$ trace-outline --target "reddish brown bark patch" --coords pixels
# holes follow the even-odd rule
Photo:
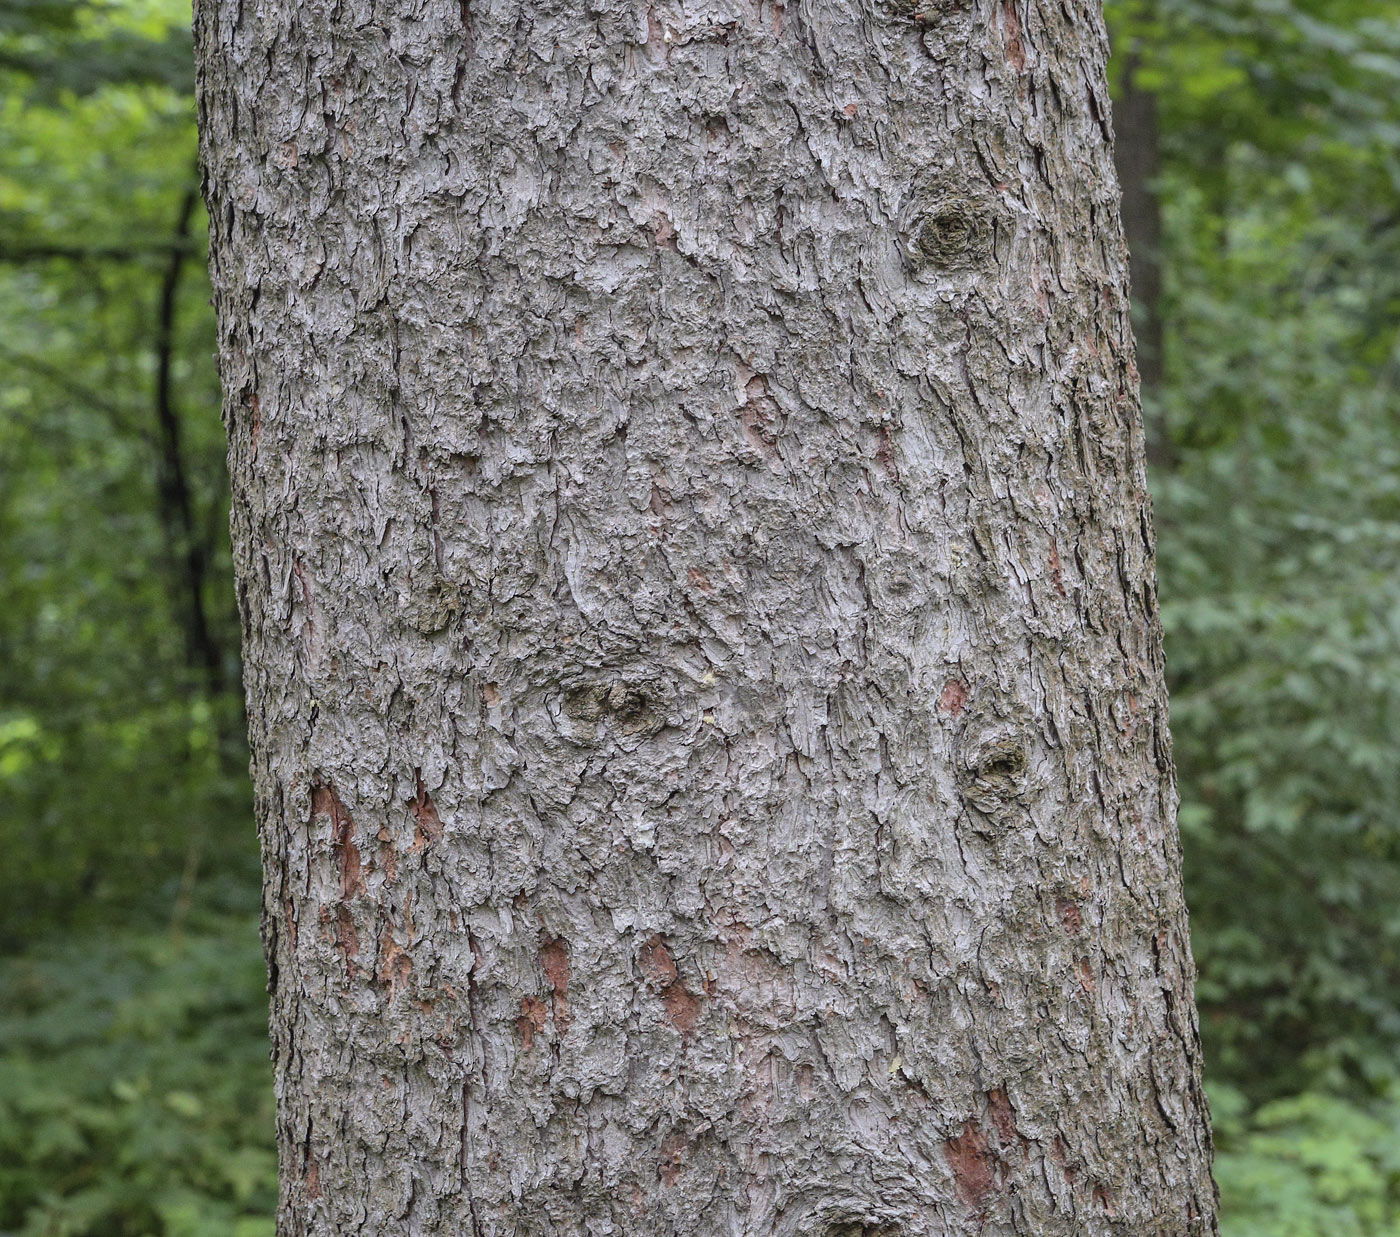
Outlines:
[[[988,1093],[988,1117],[999,1138],[1003,1148],[1008,1148],[1021,1142],[1015,1123],[1015,1115],[1006,1092],[1000,1089],[994,1089]]]
[[[980,1210],[988,1197],[1004,1184],[1004,1174],[1008,1156],[1018,1149],[1024,1157],[1028,1144],[1017,1128],[1015,1111],[1005,1089],[995,1088],[986,1093],[986,1112],[981,1120],[969,1119],[960,1136],[945,1143],[945,1155],[953,1173],[955,1186],[959,1196],[969,1207]]]
[[[658,1174],[664,1186],[673,1187],[683,1172],[685,1153],[688,1143],[684,1135],[673,1133],[665,1138],[661,1144],[658,1165]]]
[[[1068,1184],[1073,1185],[1078,1177],[1078,1168],[1068,1162],[1068,1148],[1063,1139],[1057,1135],[1050,1146],[1050,1158],[1053,1163],[1061,1168],[1064,1180]]]
[[[660,994],[667,1021],[685,1036],[689,1035],[703,1012],[702,998],[688,991],[680,981],[679,971],[669,950],[660,936],[654,936],[640,951],[639,962],[643,971]]]
[[[390,1002],[408,984],[412,969],[412,959],[397,942],[391,933],[386,933],[381,941],[380,962],[376,975],[379,982],[388,988]]]
[[[330,785],[317,784],[312,789],[311,810],[313,819],[323,816],[329,818],[332,836],[332,848],[337,860],[340,876],[342,900],[347,900],[356,894],[364,892],[361,855],[352,837],[353,823],[349,812]]]
[[[1007,61],[1018,74],[1025,69],[1026,57],[1021,24],[1016,8],[1015,0],[1003,0],[1002,9],[1004,25],[1004,44]]]
[[[702,1011],[702,1003],[700,998],[690,993],[681,984],[677,983],[666,988],[662,993],[662,999],[667,1018],[683,1035],[688,1035],[698,1020]]]
[[[960,681],[956,679],[950,679],[945,685],[939,698],[938,705],[939,710],[955,718],[959,716],[965,707],[969,695],[968,688]]]
[[[313,638],[315,629],[311,588],[307,579],[305,568],[301,560],[294,557],[292,563],[293,572],[301,589],[305,615],[305,634],[308,644]]]
[[[1057,898],[1056,905],[1057,914],[1066,931],[1075,936],[1083,929],[1083,917],[1081,909],[1077,902],[1064,898]]]
[[[334,915],[334,932],[337,949],[345,961],[349,977],[352,982],[358,973],[354,959],[358,957],[360,945],[358,933],[348,906],[342,904],[336,907]]]
[[[1096,988],[1096,980],[1090,960],[1082,957],[1078,962],[1077,969],[1080,985],[1086,993],[1093,993]]]
[[[250,409],[250,435],[253,457],[257,455],[263,422],[260,399],[256,392],[245,392],[243,399],[245,404]]]
[[[777,439],[776,426],[780,420],[780,410],[771,393],[771,389],[766,376],[755,375],[747,381],[745,388],[745,402],[740,409],[740,418],[747,438],[752,446],[762,454],[771,458],[777,458]]]
[[[411,807],[416,823],[415,849],[420,849],[424,844],[437,841],[443,834],[444,830],[442,822],[433,801],[427,791],[421,776],[421,770],[415,770],[416,788],[415,796],[411,801]]]
[[[376,839],[379,844],[378,849],[378,866],[389,882],[395,881],[397,876],[397,856],[393,844],[393,840],[387,826],[382,826],[378,832]]]
[[[996,1159],[986,1134],[972,1122],[968,1120],[961,1135],[948,1141],[943,1149],[953,1175],[955,1187],[960,1198],[970,1207],[979,1207],[994,1190],[996,1185]]]
[[[521,1006],[522,1012],[516,1023],[517,1031],[521,1038],[523,1049],[527,1053],[531,1051],[535,1033],[544,1029],[548,1016],[548,1009],[545,1002],[533,996],[527,996],[522,999]]]
[[[888,427],[882,427],[876,451],[876,457],[890,480],[897,483],[900,476],[896,460],[894,445]]]
[[[672,221],[663,213],[658,213],[651,225],[654,243],[659,247],[674,251],[678,250],[675,231]]]
[[[566,944],[560,939],[551,939],[541,947],[539,955],[541,966],[553,989],[552,1009],[556,1025],[561,1035],[566,1031],[569,1023],[567,992],[571,971]]]
[[[678,970],[663,940],[657,935],[644,945],[640,953],[640,965],[649,978],[663,988],[678,982]]]

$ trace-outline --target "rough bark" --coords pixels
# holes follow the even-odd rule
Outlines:
[[[266,897],[282,1170],[281,1233],[457,1235],[1183,1235],[1215,1232],[1133,360],[1098,11],[1090,0],[889,0],[470,0],[200,0],[201,118],[234,492],[234,530]]]

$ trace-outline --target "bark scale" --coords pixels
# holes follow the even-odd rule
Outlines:
[[[1091,0],[887,0],[304,0],[199,0],[201,115],[234,498],[233,525],[266,896],[282,1170],[282,1234],[681,1235],[1183,1235],[1215,1232],[1137,403],[1099,14]]]

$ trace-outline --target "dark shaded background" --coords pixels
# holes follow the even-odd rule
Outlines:
[[[1228,1237],[1400,1236],[1400,317],[1400,0],[1110,0],[1118,131],[1150,442],[1188,880]],[[258,900],[226,529],[227,494],[197,180],[187,10],[183,0],[0,0],[0,857],[0,1237],[269,1237],[276,1190]]]

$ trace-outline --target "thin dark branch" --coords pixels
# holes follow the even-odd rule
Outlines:
[[[0,342],[0,359],[41,378],[78,402],[106,415],[121,432],[149,440],[149,430],[137,423],[131,411],[112,401],[102,394],[74,380],[61,368],[24,353],[12,350]]]
[[[217,695],[225,686],[223,656],[209,620],[204,594],[208,568],[208,552],[196,519],[181,439],[181,419],[174,390],[173,369],[179,291],[188,254],[191,223],[197,200],[197,190],[191,187],[182,197],[172,244],[159,289],[155,346],[156,373],[154,399],[158,454],[157,498],[181,598],[178,609],[183,612],[188,662],[205,675],[209,689]]]
[[[168,258],[175,254],[192,254],[197,246],[191,238],[180,241],[154,241],[121,245],[76,245],[53,242],[43,242],[14,244],[0,241],[0,262],[19,264],[52,260],[133,262],[159,258]]]

